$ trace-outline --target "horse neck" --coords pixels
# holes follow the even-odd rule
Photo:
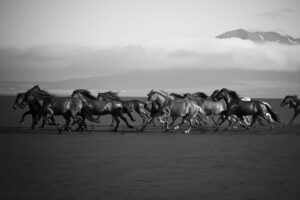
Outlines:
[[[239,98],[235,98],[231,97],[228,93],[225,97],[226,98],[223,98],[226,104],[228,105],[232,105],[238,103],[240,99]]]
[[[159,96],[156,100],[156,102],[160,108],[162,108],[166,106],[171,105],[172,101],[172,100],[166,97],[160,96],[160,99]]]

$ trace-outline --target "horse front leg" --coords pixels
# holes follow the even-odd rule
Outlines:
[[[37,114],[32,116],[32,121],[31,130],[34,130],[36,126],[37,125],[39,120],[41,119],[42,115],[43,114],[39,113]]]
[[[187,130],[186,130],[182,132],[186,134],[190,133],[190,131],[192,127],[192,120],[189,118],[187,117],[183,120],[186,121],[186,119],[189,123],[189,126]]]
[[[21,118],[20,123],[22,126],[24,124],[25,116],[29,115],[27,114],[32,114],[32,112],[30,110],[24,113],[23,114]]]
[[[128,128],[135,128],[133,126],[129,124],[126,118],[120,113],[118,116],[119,117],[125,122]]]
[[[212,121],[213,121],[216,128],[215,131],[216,133],[219,129],[219,125],[215,120],[212,115],[211,117]]]
[[[288,124],[289,125],[291,125],[294,120],[298,114],[295,110],[294,113],[294,114],[292,118]]]

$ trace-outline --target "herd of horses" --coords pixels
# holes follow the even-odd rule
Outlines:
[[[207,124],[207,120],[210,119],[214,122],[215,130],[218,131],[220,126],[226,121],[228,121],[227,129],[240,127],[247,130],[254,125],[257,121],[264,126],[263,120],[269,123],[270,131],[274,130],[274,125],[281,123],[279,118],[268,103],[260,100],[254,100],[248,97],[241,98],[235,91],[224,88],[215,91],[209,96],[202,92],[181,94],[171,93],[161,90],[151,90],[147,95],[147,100],[143,101],[135,99],[131,100],[124,100],[119,97],[117,93],[110,92],[99,93],[95,96],[87,90],[83,89],[74,90],[71,96],[64,97],[53,95],[42,89],[37,85],[22,93],[18,93],[15,101],[13,107],[15,109],[19,108],[23,109],[28,106],[29,110],[23,114],[20,123],[22,124],[26,115],[32,115],[32,121],[31,130],[35,128],[41,119],[43,124],[39,127],[44,127],[46,124],[56,126],[59,132],[66,131],[70,131],[75,124],[77,124],[77,130],[85,132],[87,129],[87,121],[100,123],[100,116],[110,114],[115,124],[114,131],[117,131],[121,120],[124,121],[128,128],[133,129],[134,127],[129,124],[126,114],[131,121],[136,121],[132,114],[135,113],[142,118],[142,124],[138,131],[143,131],[149,124],[155,125],[154,119],[158,119],[165,132],[171,129],[174,130],[187,123],[188,127],[183,133],[189,133],[192,128],[198,126],[203,133],[204,131],[203,124]],[[294,110],[294,114],[289,123],[290,125],[300,112],[300,101],[296,95],[290,95],[285,97],[281,103],[281,107],[287,105]],[[62,127],[55,119],[55,116],[63,116],[65,123]],[[179,117],[182,121],[176,126],[173,125]],[[213,117],[219,116],[218,121]]]

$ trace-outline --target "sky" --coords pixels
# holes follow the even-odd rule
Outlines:
[[[300,46],[288,46],[276,44],[259,45],[251,42],[237,39],[222,40],[214,38],[219,34],[232,30],[241,28],[251,31],[274,31],[284,34],[288,34],[296,38],[300,37],[300,1],[295,0],[169,0],[23,0],[0,0],[0,81],[37,81],[48,80],[52,81],[85,77],[113,75],[135,70],[186,69],[239,69],[293,71],[300,70]]]
[[[110,45],[137,45],[167,40],[173,40],[191,38],[204,39],[211,38],[226,31],[243,27],[250,30],[267,30],[284,32],[294,36],[300,36],[300,29],[297,23],[300,16],[300,2],[295,0],[183,0],[84,0],[8,0],[0,0],[0,46],[12,46],[20,48],[49,44],[74,44],[94,46],[98,47]]]

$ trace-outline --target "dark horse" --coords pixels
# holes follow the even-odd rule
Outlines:
[[[103,101],[94,96],[88,91],[84,89],[78,89],[73,91],[72,96],[72,97],[76,97],[80,99],[83,103],[83,105],[87,107],[90,114],[95,115],[101,116],[102,115],[111,114],[116,121],[117,123],[115,129],[114,127],[114,131],[117,131],[120,121],[119,117],[120,118],[125,122],[128,128],[135,128],[129,124],[127,120],[123,115],[124,111],[124,106],[119,101],[109,100],[107,101],[103,100]],[[84,123],[85,119],[84,115],[83,118],[82,122]]]
[[[143,101],[134,99],[130,100],[123,100],[119,97],[117,93],[110,91],[109,92],[99,93],[98,94],[97,98],[99,99],[108,100],[112,100],[116,101],[121,102],[127,115],[129,116],[132,121],[135,121],[132,116],[131,113],[135,111],[142,119],[143,123],[149,118],[145,110],[147,110],[149,113],[150,111],[147,107]],[[113,125],[113,122],[112,123]]]
[[[44,117],[43,124],[49,117],[55,121],[53,115],[61,115],[65,118],[66,122],[64,126],[65,129],[67,130],[71,129],[69,125],[71,117],[76,121],[78,118],[78,113],[80,113],[83,107],[81,100],[77,98],[73,97],[60,97],[52,95],[45,91],[40,89],[41,88],[37,85],[25,92],[21,104],[33,104],[36,108],[40,108],[35,115],[33,121],[31,129],[34,129],[41,117]],[[53,123],[57,125],[54,121]],[[90,116],[89,119],[94,120],[90,118]]]
[[[31,114],[32,118],[32,123],[37,115],[40,111],[41,108],[40,105],[33,102],[28,102],[29,110],[24,113],[23,114],[20,121],[20,124],[23,124],[24,122],[25,116]],[[27,105],[23,100],[25,96],[25,93],[18,93],[15,100],[13,107],[13,109],[17,109],[19,108],[24,109]]]
[[[282,106],[280,107],[286,106],[284,105],[289,105],[289,107],[294,109],[294,114],[292,118],[289,123],[289,125],[293,122],[297,115],[300,114],[300,100],[297,95],[287,95],[283,100],[280,105]]]
[[[222,89],[216,96],[216,100],[224,99],[225,103],[226,101],[227,107],[226,116],[228,117],[231,115],[235,115],[241,120],[243,120],[242,116],[252,115],[253,117],[251,125],[255,123],[257,117],[259,116],[266,120],[269,123],[271,132],[273,130],[272,121],[267,115],[267,113],[270,113],[271,117],[278,123],[280,123],[278,116],[274,113],[270,106],[260,101],[255,100],[247,101],[242,101],[236,92],[226,89]],[[230,122],[227,128],[231,125],[231,122]]]

